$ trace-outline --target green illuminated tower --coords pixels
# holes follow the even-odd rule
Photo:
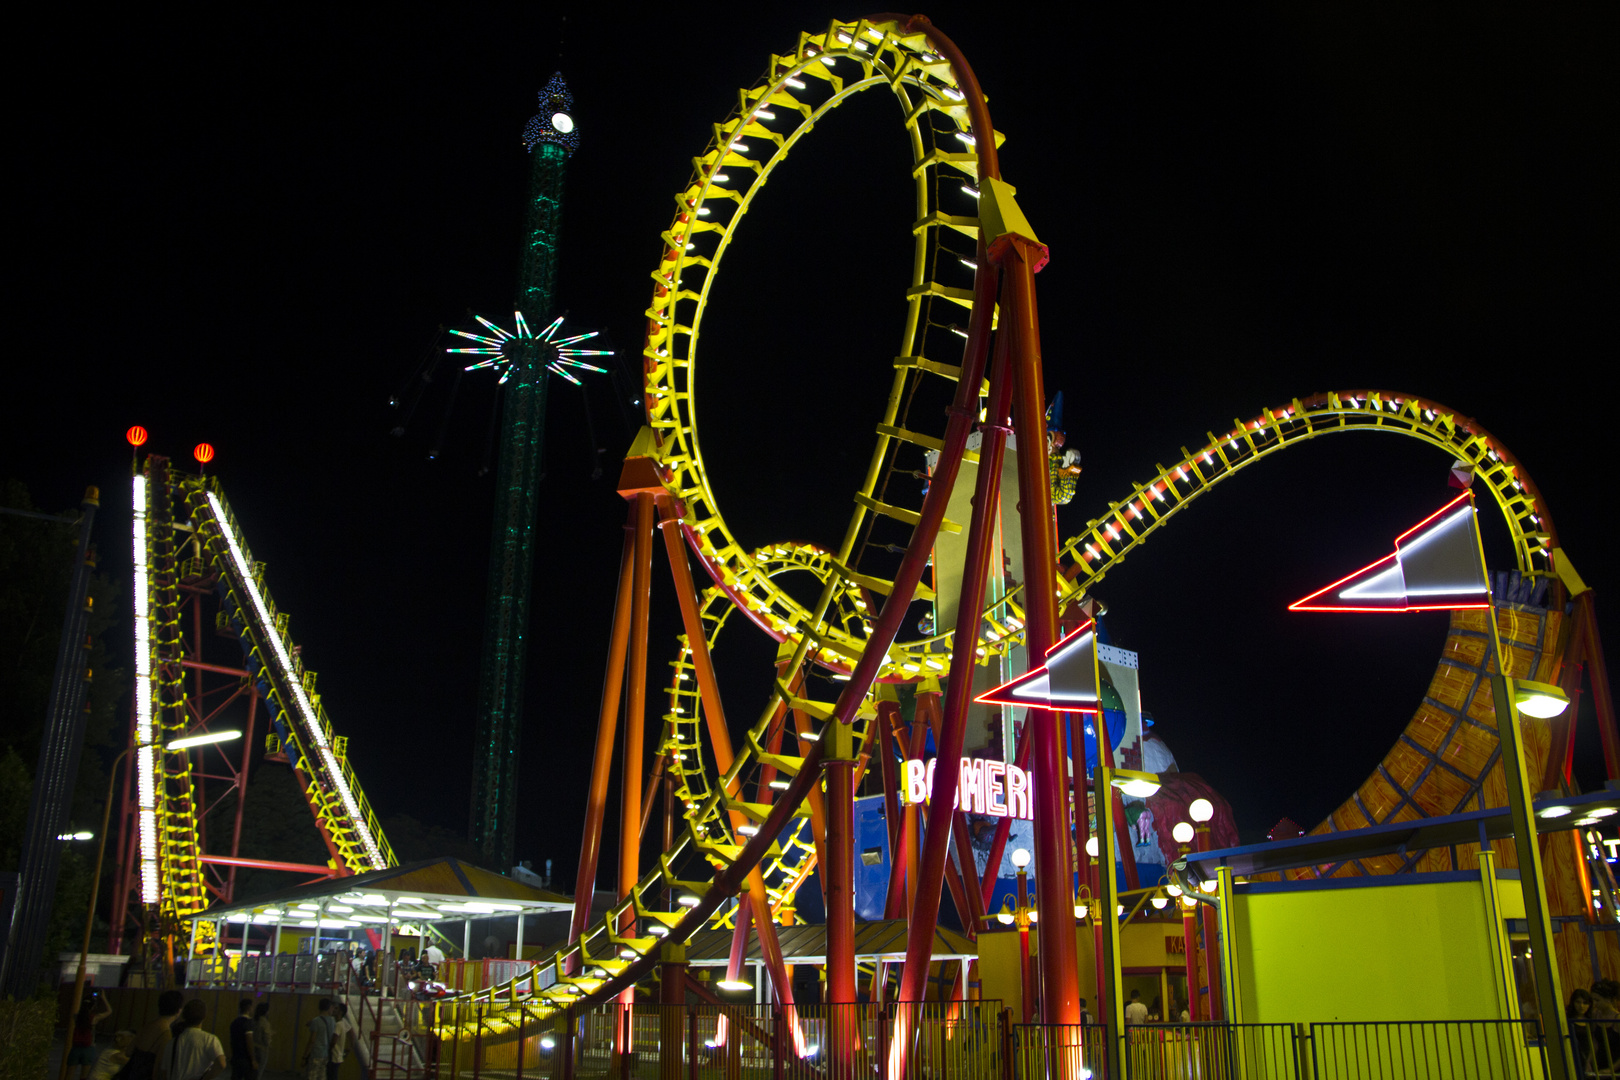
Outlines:
[[[567,347],[589,335],[557,338],[562,319],[554,317],[558,238],[566,165],[579,139],[572,116],[572,97],[559,73],[540,92],[540,112],[530,121],[523,135],[532,163],[513,331],[479,318],[489,335],[452,331],[478,345],[449,351],[484,357],[467,367],[496,369],[504,391],[484,641],[480,675],[470,835],[490,864],[506,871],[514,863],[518,766],[533,546],[550,374],[575,381],[568,368],[600,370],[573,358],[595,351]]]

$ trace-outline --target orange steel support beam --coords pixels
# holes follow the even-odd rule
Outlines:
[[[1056,550],[1049,476],[1045,452],[1045,408],[1038,319],[1033,278],[1037,261],[1045,258],[1042,248],[1013,234],[996,242],[1004,245],[999,263],[1005,283],[1001,327],[1013,338],[1009,357],[1017,378],[1013,422],[1022,449],[1018,461],[1026,606],[1026,646],[1030,657],[1042,656],[1056,641]],[[1055,712],[1030,710],[1034,774],[1034,824],[1037,906],[1048,918],[1039,955],[1042,1023],[1074,1025],[1080,1018],[1073,912],[1071,834],[1063,760],[1064,751]]]
[[[621,779],[622,792],[618,894],[621,899],[628,897],[640,875],[640,817],[643,780],[647,659],[651,579],[652,530],[655,505],[653,493],[642,491],[634,496],[635,532],[627,704],[624,720],[624,752]],[[623,933],[629,928],[621,925],[618,932]]]
[[[680,511],[672,500],[664,503],[659,529],[662,533],[704,712],[705,722],[719,774],[723,775],[733,767],[734,754],[698,605],[698,599],[685,543],[680,528]],[[779,1002],[787,1008],[793,1005],[791,986],[777,938],[763,875],[756,865],[749,871],[745,886],[755,931],[760,940],[762,953],[772,977],[774,991]],[[740,794],[740,785],[734,780],[727,787],[727,792],[734,797]],[[731,815],[734,830],[746,820],[740,813]],[[738,928],[744,926],[739,911]]]
[[[635,508],[633,504],[625,528],[625,538],[621,560],[613,626],[610,641],[579,861],[575,881],[575,903],[571,921],[570,940],[579,938],[588,923],[600,849],[631,621],[635,538],[634,530]]]

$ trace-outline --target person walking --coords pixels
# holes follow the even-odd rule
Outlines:
[[[130,1058],[122,1073],[121,1080],[150,1080],[157,1075],[157,1063],[166,1056],[173,1033],[172,1029],[181,1012],[185,1000],[178,990],[169,990],[160,994],[157,1001],[158,1016],[143,1027],[136,1034],[129,1052]]]
[[[271,1002],[265,1001],[256,1006],[253,1016],[253,1034],[254,1056],[257,1063],[257,1073],[254,1080],[262,1080],[268,1064],[269,1054],[273,1039],[273,1028],[268,1018]]]
[[[1138,990],[1132,989],[1130,993],[1130,1000],[1124,1011],[1126,1024],[1142,1024],[1147,1022],[1148,1016],[1147,1006],[1140,1001],[1140,995]]]
[[[252,1038],[254,1027],[252,1015],[255,1002],[250,998],[244,998],[239,1001],[238,1015],[232,1021],[229,1028],[232,1080],[255,1080],[259,1071],[259,1066],[255,1058]]]
[[[180,1027],[170,1042],[166,1053],[159,1061],[158,1080],[210,1080],[223,1074],[228,1066],[224,1048],[217,1036],[202,1029],[201,1025],[206,1016],[206,1006],[199,998],[186,1003],[180,1015]]]
[[[317,1014],[307,1022],[308,1043],[304,1060],[304,1075],[307,1080],[327,1080],[327,1066],[330,1059],[331,1047],[334,1037],[335,1021],[332,1014],[333,1004],[332,999],[323,997],[318,1003]]]
[[[337,1080],[346,1053],[348,1037],[355,1030],[353,1025],[348,1019],[348,1004],[339,1002],[334,1008],[334,1033],[329,1061],[327,1068],[326,1080]]]

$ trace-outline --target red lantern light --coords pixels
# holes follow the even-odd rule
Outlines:
[[[213,459],[215,455],[215,450],[209,443],[200,443],[194,448],[193,455],[196,460],[201,464],[205,465]]]
[[[132,446],[137,448],[143,445],[148,439],[148,432],[144,427],[137,425],[131,427],[126,433],[126,439]]]

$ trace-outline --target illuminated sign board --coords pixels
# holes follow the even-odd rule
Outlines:
[[[976,758],[961,758],[959,782],[954,809],[976,814],[1032,820],[1032,774],[1012,763]],[[925,803],[932,790],[937,763],[936,759],[911,759],[904,762],[904,779],[900,793],[902,802],[909,805]]]

